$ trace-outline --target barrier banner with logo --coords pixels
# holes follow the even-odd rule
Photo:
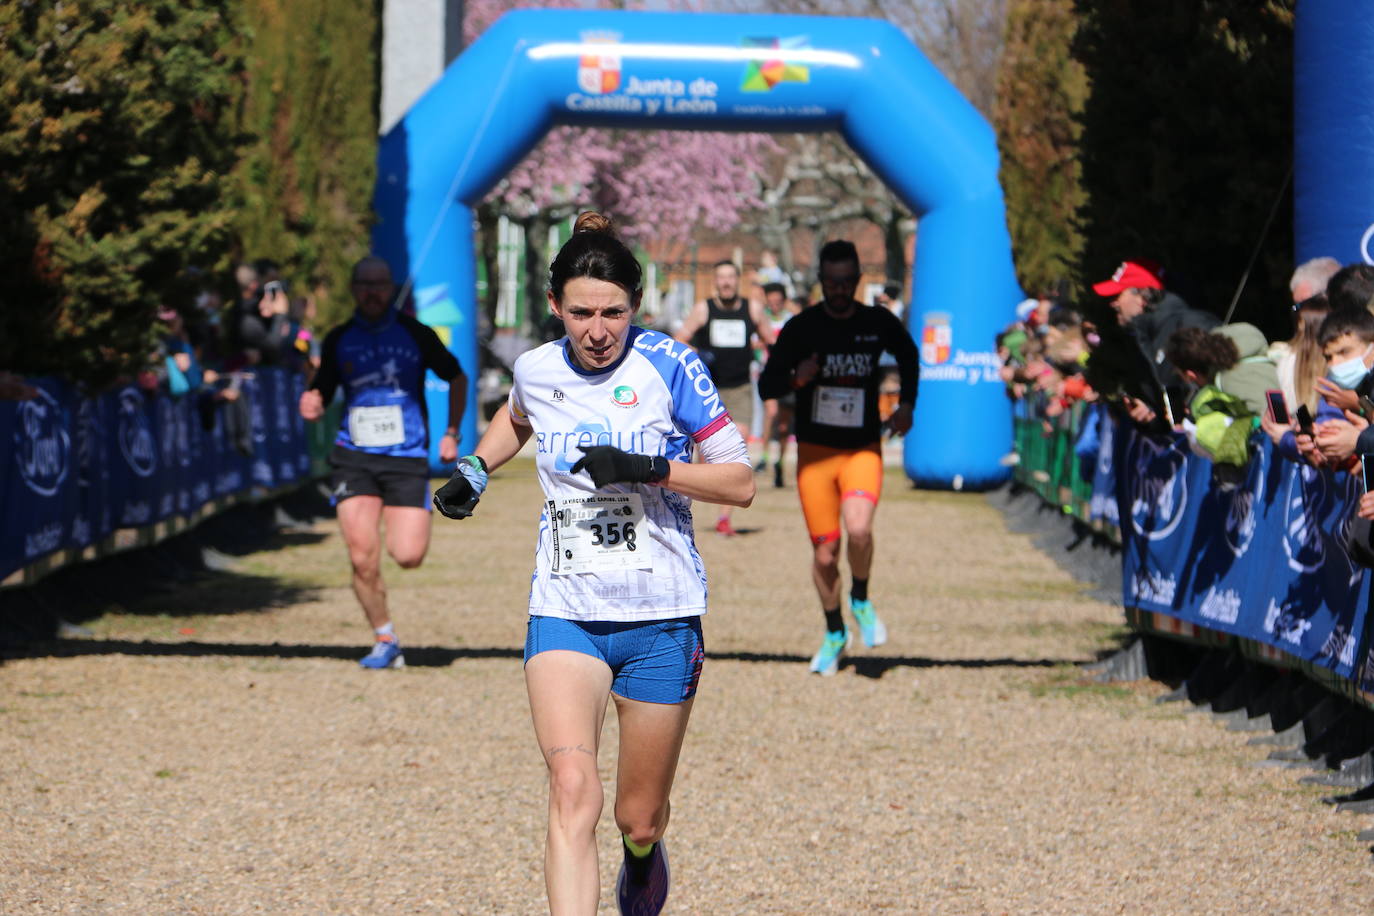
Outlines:
[[[1088,409],[1098,411],[1097,435],[1099,439],[1092,482],[1092,489],[1089,504],[1089,521],[1100,522],[1115,528],[1120,526],[1119,504],[1117,498],[1117,475],[1115,457],[1117,429],[1105,405],[1094,405]]]
[[[1211,462],[1192,454],[1184,437],[1150,438],[1122,424],[1115,429],[1114,455],[1123,548],[1123,599],[1125,606],[1169,615],[1206,628],[1260,642],[1351,679],[1362,632],[1369,585],[1363,569],[1351,561],[1343,543],[1359,489],[1351,475],[1321,471],[1283,459],[1263,435],[1253,439],[1254,451],[1244,482],[1228,490],[1213,483]]]
[[[165,394],[151,395],[132,385],[88,398],[58,379],[29,380],[40,394],[29,401],[0,402],[0,441],[9,445],[0,461],[0,508],[6,521],[0,528],[0,580],[58,551],[83,548],[100,543],[119,530],[137,529],[177,516],[189,516],[213,500],[256,488],[274,489],[305,479],[312,471],[304,424],[295,408],[304,382],[298,374],[261,368],[240,382],[247,431],[241,437],[233,434],[229,406],[200,404],[196,395],[174,398]]]

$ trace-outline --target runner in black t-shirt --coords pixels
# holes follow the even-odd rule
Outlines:
[[[796,391],[795,427],[798,444],[798,490],[813,546],[813,575],[826,619],[827,635],[811,663],[811,671],[832,676],[851,637],[841,614],[839,555],[842,522],[849,536],[848,556],[853,580],[849,607],[869,648],[885,643],[886,631],[866,593],[873,554],[872,524],[882,485],[881,433],[885,424],[896,435],[904,435],[911,426],[919,372],[919,352],[909,333],[888,309],[860,304],[853,298],[861,276],[857,252],[851,242],[838,240],[827,243],[820,252],[820,279],[824,300],[788,321],[777,339],[759,382],[760,396],[770,400]],[[884,351],[895,356],[902,381],[898,407],[884,424],[879,418],[878,394],[882,373],[877,362]]]

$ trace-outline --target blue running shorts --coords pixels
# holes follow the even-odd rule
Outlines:
[[[546,616],[530,616],[524,658],[526,663],[538,653],[554,650],[575,651],[601,659],[610,667],[614,677],[612,689],[615,694],[636,701],[665,704],[676,704],[694,697],[705,658],[700,616],[641,622],[578,621]]]

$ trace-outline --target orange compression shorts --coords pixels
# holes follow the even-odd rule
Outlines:
[[[883,473],[882,455],[878,443],[858,449],[843,449],[798,442],[797,487],[808,532],[814,545],[838,539],[840,535],[841,504],[844,500],[852,498],[866,499],[877,505],[880,496]]]

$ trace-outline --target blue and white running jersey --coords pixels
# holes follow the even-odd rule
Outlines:
[[[598,491],[585,471],[573,475],[569,470],[582,456],[581,446],[610,445],[631,453],[666,456],[670,461],[690,462],[697,446],[707,461],[749,463],[747,449],[696,351],[659,332],[631,326],[624,354],[614,365],[590,372],[576,365],[565,338],[526,352],[516,361],[509,408],[515,424],[532,427],[538,475],[546,498],[540,521],[529,613],[579,620],[639,621],[705,614],[708,583],[694,540],[690,498],[655,485],[615,484]]]
[[[332,400],[336,388],[342,386],[345,400],[343,421],[334,444],[366,453],[402,457],[428,457],[428,430],[424,393],[425,370],[429,369],[450,383],[463,373],[457,360],[444,346],[433,329],[406,314],[391,310],[378,323],[369,322],[359,314],[328,333],[321,347],[321,365],[310,386],[319,390],[326,405]]]

